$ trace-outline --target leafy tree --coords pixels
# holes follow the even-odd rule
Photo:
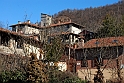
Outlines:
[[[58,37],[54,37],[51,41],[51,42],[46,44],[45,47],[45,54],[47,62],[57,62],[61,57],[64,51],[64,49],[63,51],[64,47],[61,41],[61,38],[57,36]]]
[[[45,68],[45,65],[41,62],[43,61],[39,61],[36,56],[36,54],[32,53],[31,54],[31,59],[28,64],[27,67],[27,71],[28,81],[31,83],[46,83],[47,81],[47,76]]]
[[[102,27],[97,31],[98,37],[110,37],[115,36],[113,37],[118,36],[123,36],[124,34],[124,27],[121,25],[124,23],[120,24],[120,22],[118,22],[117,18],[115,18],[112,16],[108,14],[107,14],[103,20],[102,25]],[[122,22],[123,22],[123,21],[122,20]]]
[[[119,26],[120,28],[119,33],[123,35],[121,36],[124,36],[124,15],[123,15]]]

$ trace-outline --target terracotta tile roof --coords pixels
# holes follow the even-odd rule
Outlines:
[[[17,35],[19,34],[13,31],[8,30],[0,27],[0,32],[4,32],[14,34],[12,35]]]
[[[22,34],[17,33],[13,31],[8,30],[0,27],[0,32],[4,32],[10,34],[17,36],[21,36],[21,37],[29,39],[33,39],[35,41],[40,42],[38,40],[31,38],[29,37],[31,36],[26,36]]]
[[[47,36],[52,36],[63,35],[67,35],[71,34],[79,36],[79,35],[69,32],[60,32],[56,33],[53,33]]]
[[[50,26],[46,27],[41,27],[44,28],[51,28],[52,27],[65,25],[70,24],[77,26],[81,27],[79,28],[83,28],[85,27],[81,25],[73,22],[65,22],[63,23],[51,24]]]
[[[93,39],[90,40],[85,43],[84,42],[84,47],[82,48],[90,48],[103,47],[117,46],[121,46],[124,45],[124,36],[119,36],[121,37],[109,37],[105,38]]]
[[[13,25],[9,26],[12,27],[22,25],[26,25],[31,26],[35,28],[42,28],[36,24],[32,24],[27,22],[23,22],[23,23]]]

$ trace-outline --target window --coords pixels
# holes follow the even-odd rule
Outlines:
[[[21,40],[17,40],[17,48],[22,48],[23,43],[22,42]]]
[[[88,63],[87,60],[81,59],[81,67],[88,67]]]
[[[12,31],[16,31],[16,28],[14,27],[12,27]]]
[[[46,19],[49,20],[49,18]]]
[[[5,46],[8,46],[8,43],[10,39],[7,35],[6,37],[6,33],[5,35],[1,36],[1,44]]]
[[[101,59],[97,57],[95,57],[94,60],[91,61],[91,66],[94,67],[99,66],[97,65],[103,66],[104,64],[103,63],[103,59],[101,57]]]
[[[43,25],[44,26],[46,26],[45,22]]]

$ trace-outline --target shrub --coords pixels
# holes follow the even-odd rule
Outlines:
[[[18,83],[16,82],[21,83],[26,83],[26,78],[25,74],[19,71],[2,71],[4,72],[0,73],[0,83]]]
[[[70,72],[65,71],[67,72],[62,72],[57,70],[55,71],[50,72],[49,79],[49,83],[86,83],[86,81],[82,81],[79,77],[78,79],[78,76]]]

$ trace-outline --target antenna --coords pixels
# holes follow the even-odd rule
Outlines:
[[[9,30],[9,26],[8,28],[9,23],[7,19],[6,23],[8,31]]]
[[[27,19],[27,14],[25,10],[24,21],[25,23]]]
[[[31,14],[29,17],[29,19],[31,19],[32,13]]]

